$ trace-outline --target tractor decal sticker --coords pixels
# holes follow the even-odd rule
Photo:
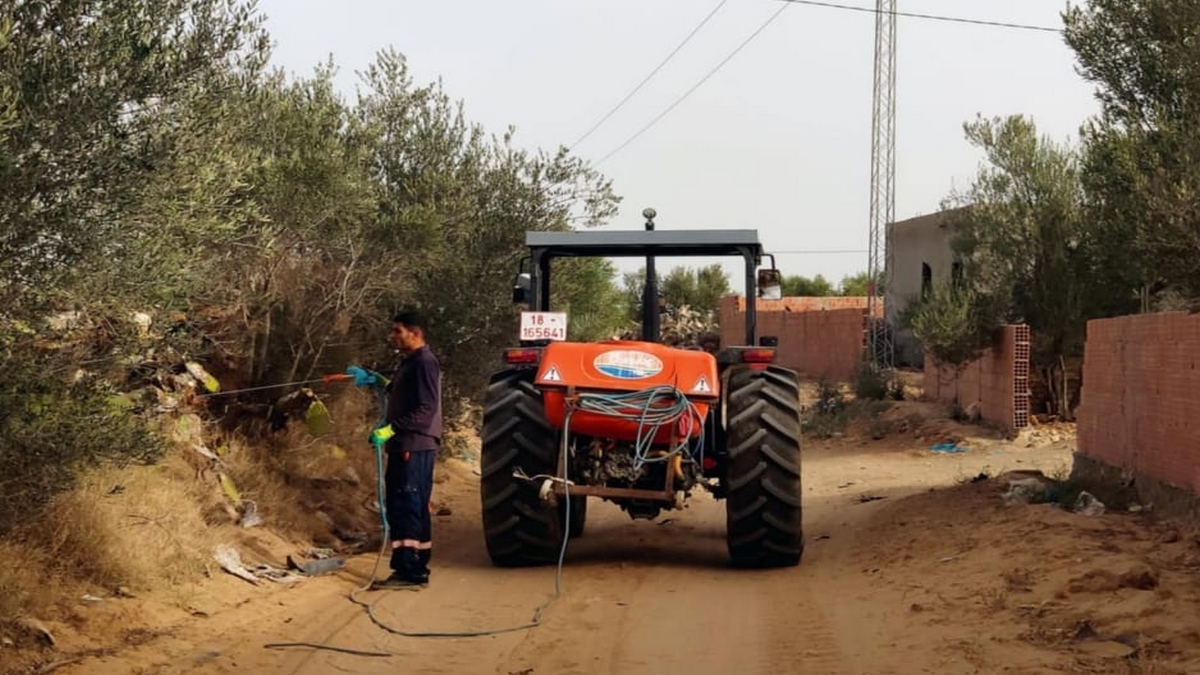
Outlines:
[[[701,375],[693,386],[691,391],[701,393],[711,393],[712,389],[705,375]]]
[[[551,365],[542,377],[542,380],[546,382],[559,382],[563,380],[556,366]]]
[[[631,350],[615,350],[601,353],[594,359],[593,364],[596,369],[602,373],[611,377],[622,379],[643,379],[659,374],[663,369],[663,364],[660,359],[649,353]]]

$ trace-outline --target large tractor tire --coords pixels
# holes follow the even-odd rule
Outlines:
[[[480,487],[483,526],[487,550],[494,565],[505,567],[544,565],[558,561],[563,539],[563,510],[540,499],[538,494],[539,484],[515,477],[514,472],[519,468],[527,476],[556,474],[558,454],[558,433],[546,420],[541,393],[533,385],[533,371],[508,371],[495,377],[488,387],[484,411]]]
[[[726,433],[728,464],[726,479],[727,543],[733,566],[745,568],[759,568],[796,566],[800,561],[804,546],[802,527],[800,438],[801,428],[798,378],[793,371],[771,365],[764,370],[740,369],[730,375],[727,386]]]

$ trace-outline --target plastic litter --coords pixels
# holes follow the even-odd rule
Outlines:
[[[1103,514],[1106,508],[1104,504],[1093,495],[1086,491],[1082,491],[1076,500],[1073,505],[1072,510],[1077,513],[1091,516]]]
[[[289,567],[300,571],[309,576],[319,576],[336,572],[340,570],[344,567],[345,563],[344,559],[337,557],[332,557],[321,559],[306,561],[298,561],[288,555],[287,560]]]
[[[1055,482],[1042,476],[1029,476],[1029,477],[1009,479],[1008,489],[1003,496],[1004,502],[1009,505],[1016,504],[1039,504],[1057,501],[1059,490]]]

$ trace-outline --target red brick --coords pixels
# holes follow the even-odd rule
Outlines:
[[[773,335],[779,338],[777,362],[809,377],[851,381],[863,358],[866,298],[836,298],[786,298],[781,301],[759,301],[757,307],[758,336]],[[744,342],[744,298],[729,297],[722,299],[720,308],[722,344],[735,345]],[[803,307],[817,307],[813,309],[799,309]]]
[[[1184,489],[1200,493],[1200,427],[1195,400],[1200,385],[1200,316],[1181,313],[1164,313],[1091,321],[1088,325],[1084,364],[1082,401],[1077,413],[1080,453],[1109,464]]]
[[[924,386],[927,397],[948,402],[955,402],[965,408],[979,402],[981,418],[1012,428],[1019,428],[1028,425],[1028,376],[1029,372],[1028,357],[1029,329],[1026,325],[1003,326],[997,332],[995,344],[977,360],[966,365],[956,376],[951,368],[940,366],[931,358],[926,359]]]

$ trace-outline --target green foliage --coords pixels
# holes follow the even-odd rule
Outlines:
[[[169,150],[163,139],[170,136],[179,113],[205,92],[221,90],[230,79],[254,74],[265,56],[258,20],[247,5],[230,0],[201,2],[189,0],[108,0],[101,2],[15,2],[0,11],[0,22],[13,26],[0,52],[0,83],[14,94],[15,120],[6,133],[0,153],[0,211],[3,216],[0,243],[0,277],[9,292],[23,291],[72,271],[80,260],[101,251],[112,252],[131,236],[128,215],[146,181]]]
[[[842,434],[855,416],[850,409],[849,403],[836,382],[822,379],[816,383],[816,400],[809,408],[803,419],[803,429],[807,434],[824,439],[830,438],[837,434]]]
[[[930,294],[923,300],[910,306],[900,318],[921,342],[924,349],[942,364],[960,367],[979,357],[983,350],[990,347],[995,330],[1001,322],[1002,307],[994,296],[971,288],[961,288],[947,281],[934,284]]]
[[[819,274],[811,278],[799,275],[787,275],[783,276],[782,291],[785,297],[827,297],[832,296],[859,297],[868,295],[869,275],[866,271],[851,275],[844,276],[837,286],[823,276]],[[880,293],[884,290],[880,284]]]
[[[57,354],[43,352],[28,344],[15,346],[10,344],[3,353],[5,376],[0,382],[0,533],[29,518],[55,494],[72,486],[76,473],[81,469],[103,462],[147,462],[157,460],[164,447],[163,442],[142,419],[129,412],[113,398],[116,391],[109,382],[93,375],[75,373],[72,361]]]
[[[720,299],[732,293],[728,277],[720,264],[712,264],[696,269],[676,267],[660,281],[660,289],[669,308],[686,306],[700,312],[718,312]]]
[[[840,283],[839,288],[839,294],[848,297],[860,297],[869,295],[870,275],[865,271],[852,275],[845,276]],[[883,285],[879,284],[879,293],[883,293]]]
[[[965,126],[969,140],[986,153],[988,163],[966,194],[956,195],[957,205],[968,206],[953,213],[950,222],[957,232],[955,246],[972,287],[1008,310],[1002,320],[1029,323],[1034,335],[1033,360],[1042,363],[1057,361],[1061,356],[1081,353],[1087,319],[1127,312],[1133,307],[1134,295],[1129,283],[1129,263],[1120,259],[1122,243],[1109,238],[1105,229],[1087,217],[1076,149],[1038,136],[1033,122],[1021,116],[1001,119],[979,119]]]
[[[0,78],[0,144],[7,141],[6,131],[16,122],[16,94],[13,88],[13,77],[7,73],[2,73]],[[0,15],[0,55],[10,48],[10,40],[13,24],[11,17]],[[0,162],[8,162],[11,158],[3,157]]]
[[[607,179],[563,148],[534,152],[516,148],[512,129],[497,137],[470,121],[439,84],[415,84],[402,55],[385,50],[363,74],[358,99],[347,102],[335,92],[330,62],[299,79],[265,69],[269,50],[253,2],[238,0],[97,0],[48,2],[19,1],[0,6],[0,288],[7,302],[0,309],[0,361],[10,382],[0,392],[0,470],[5,494],[32,506],[69,484],[74,469],[105,458],[151,459],[160,448],[112,385],[126,375],[119,369],[72,384],[65,379],[84,363],[104,366],[170,356],[201,360],[230,388],[275,384],[343,370],[349,363],[390,366],[386,338],[390,316],[402,305],[420,306],[431,316],[431,340],[445,367],[447,416],[455,419],[460,401],[478,398],[501,349],[516,338],[517,319],[509,294],[526,230],[561,230],[604,223],[619,203]],[[603,336],[625,319],[612,266],[604,261],[569,261],[556,300],[572,313],[575,337]],[[65,343],[45,327],[44,317],[72,308],[91,318],[88,335]],[[129,318],[135,311],[149,316],[155,329],[141,337]]]
[[[665,275],[659,272],[658,287],[664,308],[668,310],[686,307],[705,315],[718,313],[720,299],[732,294],[729,278],[720,264],[713,264],[695,269],[684,266],[675,266]],[[637,272],[625,274],[623,279],[625,303],[627,316],[630,321],[641,321],[642,296],[645,280],[645,269],[640,267]]]
[[[1135,267],[1126,274],[1144,287],[1144,310],[1153,308],[1150,295],[1181,294],[1200,299],[1200,269],[1195,262],[1200,251],[1200,127],[1200,52],[1195,48],[1200,36],[1200,4],[1186,0],[1092,0],[1065,11],[1066,39],[1078,56],[1080,73],[1096,85],[1103,112],[1084,128],[1085,158],[1082,177],[1089,199],[1089,218],[1097,222],[1110,240],[1122,243],[1115,262]]]
[[[1121,242],[1110,239],[1106,230],[1088,217],[1076,148],[1039,136],[1033,122],[1019,115],[1005,118],[979,119],[964,125],[969,141],[985,153],[987,161],[968,191],[951,195],[947,207],[961,207],[949,212],[948,223],[955,231],[954,249],[964,268],[963,288],[942,288],[933,300],[922,305],[912,321],[913,331],[926,336],[931,351],[948,363],[960,365],[980,350],[980,344],[1000,323],[1027,323],[1034,335],[1031,356],[1034,367],[1053,373],[1059,371],[1064,357],[1081,354],[1088,320],[1125,312],[1133,308],[1135,296],[1129,282],[1129,261],[1120,258]],[[1067,401],[1055,394],[1059,414],[1069,418]]]
[[[855,389],[856,398],[862,400],[881,401],[887,397],[889,390],[889,380],[887,375],[880,369],[873,364],[864,362],[860,364],[856,372]]]
[[[555,261],[553,271],[552,308],[568,312],[570,340],[591,341],[611,338],[627,327],[627,321],[624,295],[616,283],[617,270],[609,260],[597,258],[580,258]]]
[[[460,397],[475,398],[482,394],[489,370],[479,365],[494,363],[501,347],[515,340],[518,317],[511,304],[511,280],[524,251],[525,230],[566,230],[580,208],[587,222],[600,222],[614,211],[616,199],[607,180],[565,151],[531,154],[514,148],[512,131],[501,138],[489,138],[479,126],[466,122],[461,105],[452,102],[439,85],[414,86],[401,55],[385,51],[365,74],[366,89],[355,111],[371,148],[370,173],[380,179],[378,213],[368,228],[366,245],[388,257],[392,270],[379,278],[393,284],[398,279],[410,284],[409,302],[425,309],[431,317],[433,340],[445,369],[450,404]],[[585,301],[585,294],[577,291],[567,295],[577,306]],[[555,275],[561,281],[571,275]]]
[[[812,278],[796,275],[784,275],[782,282],[782,293],[784,297],[824,297],[838,295],[837,290],[832,283],[822,275],[819,274]]]

